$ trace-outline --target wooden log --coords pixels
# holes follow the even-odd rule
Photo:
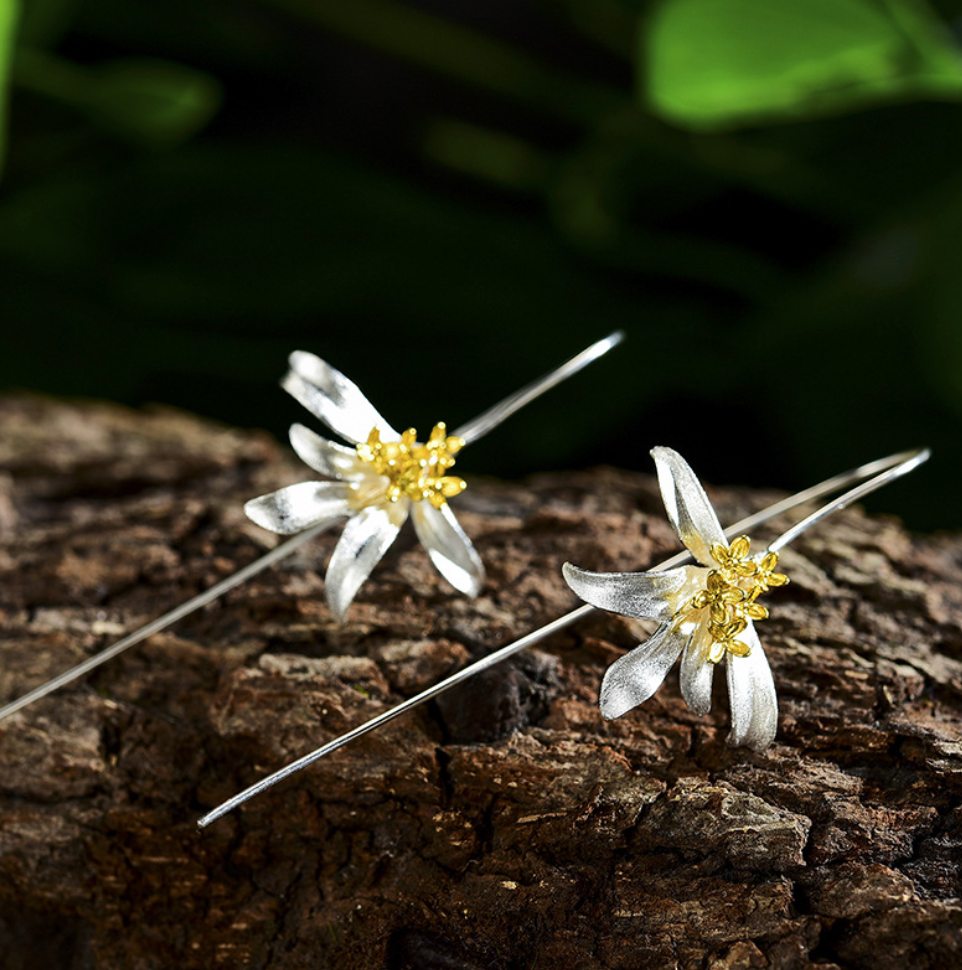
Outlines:
[[[793,583],[767,598],[773,617],[759,626],[780,694],[778,740],[763,754],[727,747],[728,708],[721,676],[710,716],[696,717],[682,703],[675,674],[645,706],[615,722],[603,722],[595,704],[604,668],[640,636],[629,621],[601,613],[310,768],[199,835],[196,818],[240,788],[455,669],[578,605],[559,576],[563,560],[598,569],[646,568],[678,549],[652,477],[608,469],[535,476],[523,484],[471,481],[456,510],[489,568],[488,586],[476,601],[454,594],[406,532],[362,590],[344,627],[333,622],[323,600],[323,574],[337,531],[75,685],[0,723],[0,965],[9,970],[36,968],[336,968],[340,970],[582,970],[802,968],[942,968],[962,965],[962,539],[909,536],[896,521],[848,510],[799,540],[781,559]],[[276,541],[242,516],[245,499],[311,475],[266,436],[218,427],[183,414],[21,398],[0,401],[0,700],[7,701],[257,557]],[[724,522],[767,504],[774,496],[739,490],[709,490]]]

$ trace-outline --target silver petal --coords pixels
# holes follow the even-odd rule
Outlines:
[[[414,503],[412,518],[419,538],[437,569],[454,588],[470,596],[477,596],[484,584],[485,572],[480,557],[447,504],[436,510],[427,500]]]
[[[404,520],[397,512],[377,505],[360,510],[346,525],[331,557],[325,580],[327,601],[334,616],[340,623],[345,620],[348,610],[358,590],[395,539]]]
[[[351,485],[339,482],[301,482],[250,500],[244,505],[244,510],[250,519],[263,528],[279,534],[293,534],[328,519],[332,522],[350,513]]]
[[[711,640],[706,623],[699,623],[691,634],[682,656],[680,668],[680,686],[683,697],[690,710],[699,715],[707,715],[711,709],[711,700],[714,665],[708,662]]]
[[[295,423],[290,427],[289,436],[292,447],[303,462],[322,474],[341,479],[349,480],[358,479],[369,473],[370,466],[362,461],[355,450],[327,440],[300,423]]]
[[[324,361],[310,353],[296,351],[289,356],[290,370],[281,382],[281,386],[336,433],[354,444],[366,441],[373,427],[380,429],[382,441],[397,440],[401,437],[383,418],[354,383]]]
[[[727,659],[727,675],[731,712],[731,730],[728,740],[731,745],[746,745],[760,752],[773,741],[777,730],[778,709],[777,698],[772,674],[764,651],[753,625],[750,621],[747,628],[740,636],[749,646],[751,651],[748,657],[738,657],[729,653]]]
[[[668,516],[676,533],[698,562],[706,566],[715,565],[709,549],[715,543],[727,544],[724,532],[701,484],[688,464],[677,452],[665,447],[656,447],[651,453],[656,465],[660,488]]]
[[[619,573],[591,572],[565,562],[562,568],[563,575],[570,588],[584,601],[598,608],[623,615],[665,621],[672,617],[685,598],[685,591],[691,580],[690,567],[682,567],[662,572],[625,572]]]
[[[617,660],[606,672],[601,689],[600,704],[603,717],[609,720],[619,717],[651,697],[662,683],[669,669],[677,659],[685,644],[686,637],[673,624],[664,624],[648,640]]]

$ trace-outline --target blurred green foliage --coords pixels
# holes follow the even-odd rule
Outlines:
[[[755,121],[805,118],[841,112],[888,100],[918,97],[962,98],[962,65],[952,35],[919,0],[793,0],[787,3],[772,3],[767,0],[672,0],[659,5],[641,33],[641,47],[649,68],[642,89],[656,111],[681,124],[714,129]]]
[[[0,0],[0,164],[2,166],[4,147],[3,133],[6,126],[7,88],[16,37],[19,5],[15,0]]]
[[[427,428],[439,418],[457,424],[611,329],[628,330],[624,346],[472,448],[458,469],[510,476],[601,461],[650,470],[649,447],[672,444],[710,481],[793,488],[894,450],[926,442],[937,450],[931,465],[873,499],[873,508],[899,511],[916,528],[962,527],[953,481],[962,467],[962,114],[958,33],[962,0],[791,0],[205,0],[34,0],[23,7],[12,61],[4,57],[17,6],[0,0],[0,77],[9,63],[10,99],[6,168],[0,190],[0,282],[5,320],[0,385],[130,402],[161,401],[282,434],[300,409],[275,386],[291,349],[318,352],[355,379],[392,421]]]

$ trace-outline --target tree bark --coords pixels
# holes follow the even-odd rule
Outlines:
[[[323,599],[323,573],[338,530],[71,687],[0,723],[0,965],[8,969],[299,968],[350,970],[592,970],[767,968],[940,968],[962,965],[962,539],[913,537],[895,521],[852,510],[835,516],[782,554],[792,584],[766,598],[773,616],[758,627],[775,675],[781,710],[777,742],[763,754],[727,747],[728,701],[719,675],[711,715],[697,718],[682,702],[675,675],[640,709],[607,724],[596,709],[604,667],[640,639],[630,621],[600,613],[310,768],[199,834],[196,818],[241,788],[456,669],[578,605],[560,577],[561,562],[612,570],[647,568],[678,550],[652,477],[609,469],[535,476],[522,485],[470,480],[470,450],[459,463],[471,482],[455,509],[488,566],[488,584],[476,601],[453,593],[406,531],[363,588],[344,626],[334,623]],[[0,701],[13,698],[256,558],[277,541],[244,518],[244,500],[311,475],[265,435],[225,429],[176,412],[9,397],[0,403]],[[771,493],[709,489],[724,523],[771,502]]]

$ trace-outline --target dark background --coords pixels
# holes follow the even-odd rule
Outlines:
[[[649,447],[671,444],[709,481],[795,489],[867,460],[922,443],[935,448],[932,463],[869,501],[921,531],[962,527],[958,480],[962,465],[962,73],[956,48],[961,1],[925,5],[902,0],[665,0],[34,0],[22,10],[1,63],[10,91],[0,209],[1,387],[142,404],[160,402],[279,435],[305,414],[276,385],[291,349],[313,350],[352,377],[395,426],[456,425],[611,330],[623,328],[630,339],[603,361],[522,413],[464,455],[459,472],[510,477],[601,462],[650,470]]]

